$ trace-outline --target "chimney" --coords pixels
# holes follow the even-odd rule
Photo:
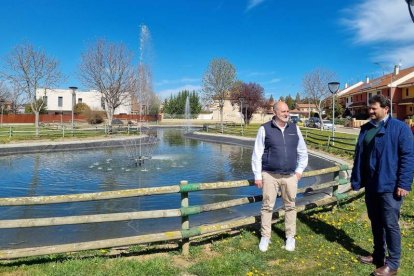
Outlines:
[[[366,76],[366,83],[369,83],[370,80],[368,76]]]
[[[343,88],[347,89],[348,87],[348,83],[345,83],[345,87]]]
[[[394,68],[394,75],[398,75],[400,70],[400,66],[399,65],[395,65]]]

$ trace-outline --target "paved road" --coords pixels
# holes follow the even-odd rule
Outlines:
[[[336,125],[336,132],[346,133],[349,134],[353,134],[358,135],[360,131],[360,128],[355,128],[345,127],[338,125]]]

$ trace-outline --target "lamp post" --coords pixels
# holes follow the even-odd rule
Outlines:
[[[245,99],[243,98],[245,97],[239,97],[240,104],[240,108],[241,124],[241,128],[242,136],[244,136],[243,123],[243,103]]]
[[[389,95],[391,104],[390,107],[390,113],[392,117],[393,111],[393,92],[392,88],[393,78],[396,68],[394,68],[394,71],[390,73],[390,82],[388,86],[389,86]],[[384,69],[386,70],[390,69],[388,67],[388,69],[380,63],[378,62],[373,63],[377,65],[383,70],[383,76],[384,74]],[[398,66],[400,65],[395,65]],[[414,3],[414,0],[413,1]]]
[[[72,101],[71,116],[72,114],[71,118],[72,132],[74,128],[74,109],[76,101],[76,90],[79,88],[77,87],[72,86],[68,88],[71,90],[72,90]]]
[[[3,125],[3,120],[4,106],[5,100],[3,99],[0,100],[1,108],[1,119],[0,126],[2,129]]]
[[[248,120],[247,115],[247,108],[249,107],[249,103],[248,101],[245,105],[245,113],[244,120],[246,127],[247,125],[247,118]]]
[[[414,6],[414,0],[405,0],[407,3],[409,11],[409,13],[414,24],[414,15],[413,11],[411,7]]]
[[[335,94],[338,92],[340,83],[338,82],[329,82],[328,85],[329,90],[332,94],[332,138],[334,139],[335,123]],[[332,139],[333,144],[334,146],[334,140],[333,141]]]

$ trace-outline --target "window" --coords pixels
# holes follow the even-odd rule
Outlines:
[[[406,95],[408,98],[409,95],[409,91],[407,87],[406,89]]]
[[[368,99],[370,99],[372,97],[372,93],[369,93],[368,95]]]
[[[377,91],[377,95],[380,95],[381,93],[381,91]]]
[[[82,98],[78,98],[78,103],[82,103]]]
[[[58,107],[62,107],[63,105],[63,97],[59,96],[58,99]]]

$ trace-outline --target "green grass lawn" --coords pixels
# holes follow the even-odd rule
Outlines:
[[[181,256],[177,249],[158,249],[154,247],[134,246],[122,254],[109,256],[109,250],[92,251],[84,253],[62,254],[0,262],[0,274],[5,275],[368,275],[374,270],[373,266],[360,264],[357,260],[358,255],[370,254],[372,247],[372,239],[369,221],[367,216],[363,197],[337,206],[323,207],[298,214],[296,251],[288,252],[282,249],[284,242],[284,227],[283,222],[276,223],[273,228],[272,241],[268,252],[263,253],[258,250],[259,234],[259,225],[243,230],[194,241],[190,248],[190,253],[188,257]],[[414,269],[414,215],[414,198],[412,194],[405,200],[402,210],[401,220],[403,257],[399,275],[414,275]]]
[[[309,128],[301,127],[301,131],[303,136],[304,137],[309,148],[324,151],[342,157],[346,159],[352,159],[354,152],[356,142],[358,135],[336,132],[335,131],[335,136],[336,140],[333,144],[331,138],[332,132],[329,130],[321,130],[313,128]],[[243,127],[243,132],[240,125],[231,124],[225,126],[223,133],[224,134],[240,136],[253,138],[256,137],[258,129],[262,124],[251,124]],[[222,134],[220,125],[216,124],[216,125],[208,130],[209,133],[217,133]],[[330,142],[328,147],[328,141]]]

